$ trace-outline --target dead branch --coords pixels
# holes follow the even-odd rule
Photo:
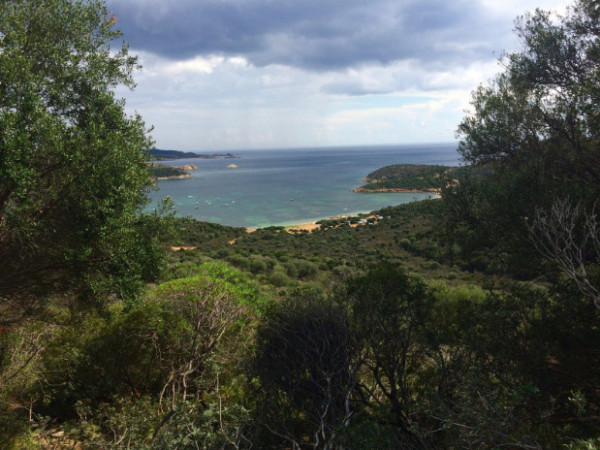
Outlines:
[[[528,225],[530,238],[539,253],[573,281],[582,294],[592,299],[596,308],[600,309],[600,293],[590,280],[587,268],[590,261],[597,260],[600,256],[600,238],[595,204],[590,213],[583,211],[580,203],[573,205],[569,198],[554,201],[549,211],[542,209],[536,210],[536,216],[532,223]]]

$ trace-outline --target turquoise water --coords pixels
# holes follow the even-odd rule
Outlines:
[[[325,218],[368,212],[388,206],[429,198],[432,194],[420,193],[386,193],[366,194],[350,192],[363,184],[362,179],[371,172],[381,167],[392,164],[431,164],[458,165],[459,156],[456,152],[456,144],[434,144],[430,145],[412,145],[272,150],[249,150],[233,152],[239,159],[184,159],[165,162],[172,165],[194,164],[199,167],[191,178],[159,181],[159,191],[151,193],[151,198],[158,199],[169,195],[174,201],[179,216],[190,216],[199,220],[233,226],[258,227],[304,223]],[[238,168],[226,168],[230,164],[236,164]]]

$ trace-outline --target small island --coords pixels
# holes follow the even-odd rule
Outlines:
[[[146,152],[149,157],[148,166],[151,177],[156,180],[179,179],[188,178],[192,176],[189,171],[198,170],[197,166],[190,164],[179,166],[173,166],[162,164],[156,161],[164,161],[182,159],[212,159],[216,158],[233,159],[240,157],[230,153],[199,154],[192,152],[185,152],[174,150],[151,149]],[[236,164],[230,164],[227,168],[237,168]]]
[[[448,173],[455,170],[455,167],[436,165],[395,164],[381,168],[369,174],[363,180],[366,184],[360,187],[353,189],[353,192],[366,193],[395,192],[426,192],[439,193],[441,189],[443,180]]]

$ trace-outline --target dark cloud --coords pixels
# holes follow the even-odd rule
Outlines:
[[[337,70],[369,63],[387,64],[401,60],[413,60],[429,65],[465,64],[481,57],[488,58],[503,47],[502,37],[510,33],[511,24],[490,21],[475,0],[370,0],[236,0],[108,0],[107,5],[118,17],[118,24],[133,49],[151,52],[173,60],[186,59],[201,55],[243,56],[256,65],[282,64],[313,70]]]

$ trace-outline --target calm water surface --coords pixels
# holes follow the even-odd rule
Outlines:
[[[381,167],[392,164],[429,164],[458,165],[459,156],[456,152],[456,144],[433,144],[336,148],[326,148],[247,151],[231,152],[239,157],[235,159],[216,158],[212,159],[183,159],[164,162],[171,165],[193,164],[199,167],[190,178],[159,181],[159,190],[151,193],[151,198],[158,199],[169,196],[173,199],[178,215],[194,217],[199,220],[234,226],[257,227],[303,223],[330,217],[373,211],[384,207],[429,198],[431,194],[419,193],[388,193],[362,194],[350,192],[355,188],[363,184],[362,179],[371,172]],[[236,169],[226,168],[229,164],[238,165]]]

